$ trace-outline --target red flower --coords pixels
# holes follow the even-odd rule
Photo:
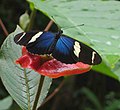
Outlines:
[[[53,57],[46,56],[34,55],[28,52],[24,46],[22,49],[22,55],[18,60],[17,58],[16,63],[21,65],[21,67],[25,68],[29,68],[34,70],[40,74],[46,76],[48,76],[52,78],[59,78],[57,77],[72,75],[77,74],[81,74],[86,72],[90,70],[91,68],[91,66],[87,64],[82,64],[84,63],[79,62],[75,64],[66,64],[56,60],[57,59],[51,58]]]

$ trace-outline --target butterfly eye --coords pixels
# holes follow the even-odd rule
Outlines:
[[[60,30],[61,33],[63,33],[63,30]]]

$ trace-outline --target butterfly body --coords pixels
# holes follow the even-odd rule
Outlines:
[[[46,54],[52,54],[53,57],[58,60],[64,63],[69,64],[70,64],[78,62],[82,62],[87,64],[94,65],[99,64],[101,62],[101,58],[99,54],[94,50],[81,42],[78,41],[71,38],[67,36],[62,34],[64,32],[62,31],[61,30],[56,33],[48,32],[26,32],[28,33],[23,32],[19,34],[16,35],[14,39],[15,43],[21,45],[26,46],[27,50],[32,53],[35,54],[43,55]]]

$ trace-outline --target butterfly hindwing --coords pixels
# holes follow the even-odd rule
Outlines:
[[[91,48],[84,44],[78,41],[68,37],[64,35],[62,36],[61,36],[57,42],[56,46],[52,54],[54,58],[55,58],[60,61],[64,63],[67,63],[70,64],[68,63],[72,64],[70,63],[82,62],[86,64],[95,65],[100,63],[101,62],[101,58],[98,53]]]

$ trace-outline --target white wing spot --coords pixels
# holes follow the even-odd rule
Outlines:
[[[76,41],[75,40],[74,49],[74,53],[78,58],[79,56],[79,54],[81,50],[80,51],[81,46],[80,48],[80,43]]]
[[[44,32],[38,32],[38,33],[34,35],[30,41],[27,43],[30,43],[36,41],[37,38],[41,36],[40,35]]]
[[[22,36],[19,38],[17,42],[18,42],[24,37],[26,33],[24,32]]]
[[[92,63],[93,65],[94,61],[96,53],[94,50],[92,53]]]

